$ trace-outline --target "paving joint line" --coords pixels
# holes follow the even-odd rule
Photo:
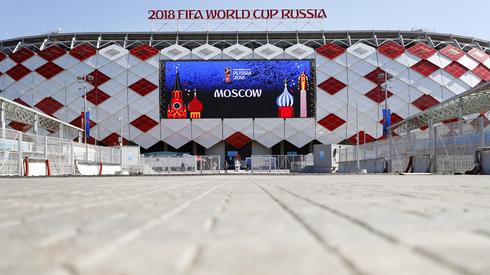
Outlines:
[[[314,229],[297,213],[290,208],[266,189],[254,181],[255,180],[250,179],[253,183],[265,193],[272,200],[276,203],[288,214],[305,229],[305,230],[323,249],[323,250],[329,254],[332,254],[338,258],[352,274],[361,275],[366,275],[370,274],[364,271],[363,271],[351,260],[338,249],[333,245],[328,242],[323,236]]]
[[[70,263],[65,263],[61,265],[62,270],[64,266],[70,266],[74,274],[78,274],[82,270],[88,267],[95,266],[109,257],[118,250],[118,249],[140,237],[144,233],[154,228],[163,222],[179,214],[195,202],[202,199],[220,187],[225,185],[229,182],[226,182],[219,185],[214,186],[195,197],[186,201],[179,206],[174,208],[170,211],[166,211],[160,215],[158,217],[147,222],[142,226],[130,230],[118,237],[113,241],[95,250],[91,253],[88,253],[85,257],[81,257]],[[46,274],[52,274],[60,271],[59,267],[58,269]]]
[[[352,223],[359,226],[365,230],[384,239],[389,242],[406,248],[413,252],[430,260],[433,262],[438,264],[453,271],[466,275],[480,275],[464,267],[450,261],[433,252],[421,247],[417,246],[412,246],[404,243],[400,240],[382,231],[377,229],[365,222],[342,212],[338,210],[300,195],[282,187],[274,186],[274,187],[299,199],[300,199],[329,212],[339,217],[343,218]]]

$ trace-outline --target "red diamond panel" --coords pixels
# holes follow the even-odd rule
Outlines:
[[[55,45],[49,46],[51,47],[46,48],[37,54],[46,60],[48,61],[52,61],[64,55],[66,52],[65,50]]]
[[[70,51],[70,55],[71,55],[81,61],[82,61],[96,54],[96,49],[90,45],[88,44],[82,44],[74,48]]]
[[[151,129],[157,125],[158,125],[158,122],[155,121],[146,115],[143,115],[139,117],[131,122],[131,126],[132,125],[140,130],[144,132],[146,132]]]
[[[26,132],[33,126],[31,125],[22,123],[14,121],[11,121],[9,124],[9,126],[13,129],[17,130],[18,131]]]
[[[62,68],[54,63],[50,62],[47,63],[35,70],[38,73],[47,79],[49,79],[63,71],[63,68]]]
[[[91,76],[92,76],[92,80],[86,81],[89,83],[94,86],[98,86],[101,85],[111,79],[108,76],[97,70],[94,70],[93,72],[88,75]]]
[[[363,144],[368,143],[375,141],[375,138],[368,134],[363,131],[359,131],[359,144]],[[347,139],[352,144],[357,144],[357,134],[354,135]]]
[[[432,63],[426,60],[421,60],[421,61],[411,67],[414,70],[426,77],[430,76],[433,73],[439,69],[439,67]]]
[[[423,111],[439,103],[436,99],[429,95],[423,95],[411,103],[418,108]]]
[[[380,68],[377,68],[364,77],[378,85],[380,85],[384,83],[385,81],[385,74],[387,74],[385,71]],[[387,77],[388,81],[391,77],[388,73]],[[380,76],[381,75],[383,76]]]
[[[71,125],[73,125],[77,127],[84,128],[82,124],[82,115],[79,116],[70,122]],[[90,121],[90,128],[92,128],[97,125],[97,123],[91,120]]]
[[[330,59],[333,59],[345,52],[345,48],[342,47],[338,45],[332,43],[328,43],[316,49],[316,52]]]
[[[4,53],[0,52],[0,61],[1,61],[6,58],[6,55]]]
[[[10,57],[12,60],[18,63],[21,63],[33,56],[35,53],[30,50],[26,48],[21,48],[23,49],[20,49],[14,53],[11,54]]]
[[[63,105],[51,97],[46,97],[35,105],[35,107],[36,107],[45,113],[49,115],[52,115],[57,111],[63,107]]]
[[[130,53],[135,56],[144,61],[145,60],[157,54],[158,54],[159,50],[151,46],[144,44],[139,46],[138,46],[130,50]]]
[[[474,69],[473,68],[473,73],[474,73],[484,81],[490,81],[490,70],[485,66],[481,64]]]
[[[29,74],[31,71],[27,68],[21,64],[17,64],[17,65],[7,71],[6,74],[10,76],[13,79],[17,81],[21,79],[25,76]]]
[[[457,62],[452,62],[452,63],[445,67],[444,70],[452,75],[457,78],[461,77],[468,69],[466,68],[462,65]]]
[[[385,100],[385,91],[379,86],[376,87],[364,95],[379,104]],[[391,92],[387,91],[386,96],[387,94],[387,98],[389,98],[393,95]]]
[[[430,46],[424,43],[417,43],[417,44],[409,48],[408,51],[409,52],[420,58],[425,59],[429,58],[437,52],[437,50]]]
[[[113,133],[111,134],[102,140],[100,141],[107,146],[114,146],[119,145],[119,134],[115,133]],[[123,140],[123,145],[127,145],[128,143],[128,139],[127,141],[124,137]]]
[[[25,102],[25,101],[20,98],[17,98],[13,100],[13,101],[18,103],[22,105],[27,107],[31,107],[30,105]]]
[[[332,77],[319,84],[318,87],[332,95],[336,94],[338,92],[347,86],[347,85],[340,81]]]
[[[391,125],[393,125],[403,120],[403,118],[399,116],[399,115],[395,113],[391,113]],[[384,124],[384,119],[383,119],[379,121],[379,123]]]
[[[130,90],[131,89],[142,96],[144,96],[158,88],[158,86],[143,78],[129,86]]]
[[[463,57],[465,54],[465,52],[455,46],[449,45],[440,50],[441,53],[454,61],[456,61]]]
[[[346,121],[336,115],[332,113],[331,113],[319,121],[318,120],[318,124],[322,125],[322,126],[331,131],[333,131],[345,123]]]
[[[87,93],[86,96],[86,97],[88,101],[95,105],[98,105],[110,98],[110,96],[104,92],[98,89],[99,88],[94,88],[94,89]]]
[[[480,62],[480,63],[484,63],[489,57],[486,53],[481,50],[477,48],[472,48],[467,54],[474,59]]]
[[[385,43],[378,48],[378,51],[382,54],[392,59],[395,59],[401,55],[405,52],[405,48],[399,44],[391,41],[386,43]]]
[[[247,136],[240,132],[236,132],[224,140],[226,141],[226,143],[238,149],[244,146],[250,142],[251,142],[251,139]]]

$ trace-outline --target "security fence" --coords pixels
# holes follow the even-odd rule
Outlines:
[[[220,173],[221,156],[210,155],[196,156],[184,154],[182,155],[173,155],[151,156],[141,156],[141,164],[140,171],[143,174],[181,173]]]
[[[247,168],[254,172],[263,172],[282,171],[280,170],[286,171],[293,170],[291,169],[298,170],[313,165],[313,157],[312,153],[307,155],[253,155],[249,158],[246,159]]]
[[[479,117],[469,121],[459,121],[448,123],[443,123],[425,130],[418,130],[402,136],[397,136],[358,146],[352,146],[340,149],[339,156],[339,172],[353,173],[365,170],[369,173],[392,172],[429,172],[443,174],[451,174],[464,172],[473,169],[476,163],[475,155],[477,150],[490,144],[490,126],[486,117]]]
[[[50,175],[69,175],[76,174],[76,163],[81,162],[88,164],[120,165],[120,149],[79,143],[71,140],[60,138],[39,135],[21,132],[9,129],[2,129],[0,136],[0,175],[19,176],[26,175],[28,168],[28,163],[45,163],[46,167]]]

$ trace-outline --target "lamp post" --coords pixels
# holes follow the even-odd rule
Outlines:
[[[123,123],[122,110],[118,119],[120,124],[120,131],[119,140],[120,158],[121,171],[122,171],[123,161]]]
[[[384,80],[384,88],[382,87],[384,91],[385,98],[384,99],[385,103],[383,115],[384,114],[383,136],[387,137],[389,141],[389,155],[390,161],[387,169],[390,174],[393,170],[393,142],[392,138],[391,131],[388,124],[391,124],[391,113],[388,108],[388,104],[387,100],[388,96],[388,80],[392,77],[389,73],[385,72],[378,74],[378,79],[379,81]]]
[[[383,72],[378,74],[377,79],[378,77],[378,83],[383,80],[384,88],[383,85],[379,85],[384,92],[384,127],[383,136],[388,136],[389,134],[387,129],[388,125],[388,121],[391,121],[391,112],[388,112],[388,100],[387,102],[388,94],[388,80],[392,78],[392,75],[386,72]]]
[[[81,128],[85,130],[86,132],[86,122],[87,102],[87,97],[86,99],[87,93],[87,82],[92,81],[93,81],[94,77],[90,75],[79,75],[81,76],[77,76],[77,79],[80,84],[84,84],[82,85],[84,86],[78,89],[83,89],[83,95],[84,101],[83,110],[82,123]],[[87,143],[87,136],[85,132],[84,137],[84,142]]]
[[[79,75],[81,76],[77,76],[77,78],[78,82],[82,84],[83,82],[83,96],[84,100],[83,111],[83,115],[81,118],[81,128],[84,130],[84,134],[83,141],[85,144],[85,160],[89,161],[88,160],[88,149],[87,138],[88,140],[87,133],[87,120],[86,122],[87,116],[87,97],[86,99],[87,93],[87,82],[95,80],[94,79],[94,77],[90,75]]]

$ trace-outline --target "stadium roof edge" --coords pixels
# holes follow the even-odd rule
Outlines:
[[[456,40],[461,43],[465,43],[472,44],[477,43],[483,47],[490,48],[490,41],[472,37],[444,33],[417,31],[389,30],[343,30],[333,31],[274,31],[270,32],[262,31],[249,31],[239,32],[238,36],[244,39],[248,37],[266,36],[269,35],[276,39],[293,39],[298,35],[307,38],[316,38],[320,39],[324,36],[328,39],[342,39],[349,36],[353,38],[364,38],[368,39],[375,35],[379,37],[396,38],[400,36],[413,39],[416,38],[421,39],[430,37],[434,39],[452,41]],[[0,40],[0,47],[4,47],[15,46],[20,42],[29,44],[42,43],[47,39],[49,41],[58,41],[61,39],[70,39],[74,37],[79,40],[96,40],[100,37],[112,40],[137,39],[143,40],[147,39],[164,40],[175,40],[178,33],[179,39],[203,39],[209,36],[219,37],[223,39],[237,39],[237,32],[72,32],[70,33],[64,33],[42,34],[30,36],[23,36],[4,40]]]

